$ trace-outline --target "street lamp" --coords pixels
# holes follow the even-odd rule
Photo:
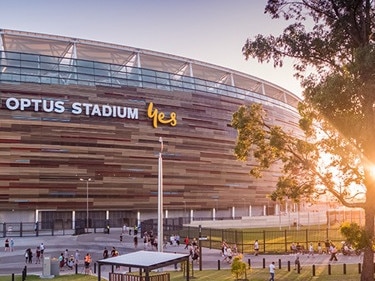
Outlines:
[[[163,252],[163,174],[162,159],[163,145],[163,141],[162,137],[159,138],[160,146],[160,150],[158,160],[158,237],[158,252]]]
[[[85,179],[84,178],[80,178],[80,181],[85,181],[86,183],[86,229],[88,230],[86,230],[88,233],[89,225],[89,182],[93,179],[89,178]]]

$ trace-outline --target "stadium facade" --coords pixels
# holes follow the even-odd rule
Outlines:
[[[243,104],[262,103],[271,121],[297,133],[299,116],[296,108],[300,98],[284,89],[264,80],[230,69],[178,56],[124,46],[74,38],[2,29],[0,35],[0,221],[42,221],[58,219],[71,222],[86,218],[89,209],[90,220],[110,220],[112,225],[119,225],[157,216],[158,182],[159,171],[158,158],[162,147],[164,216],[197,219],[201,217],[235,217],[276,213],[278,208],[266,197],[275,186],[278,175],[276,170],[265,172],[262,179],[256,180],[248,175],[253,163],[238,162],[233,153],[237,132],[230,126],[233,113]]]

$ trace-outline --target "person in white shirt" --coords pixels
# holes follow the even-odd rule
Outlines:
[[[254,245],[254,255],[257,256],[258,256],[259,252],[259,245],[258,240],[255,240]]]
[[[270,277],[269,281],[274,281],[275,269],[275,264],[273,261],[269,266]]]

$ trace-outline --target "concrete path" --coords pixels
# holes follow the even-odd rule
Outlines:
[[[78,273],[84,272],[82,267],[84,255],[88,252],[91,254],[93,262],[102,258],[102,253],[105,246],[109,251],[114,247],[119,250],[120,255],[144,249],[143,241],[139,238],[138,248],[135,249],[133,243],[133,236],[125,235],[122,242],[119,241],[121,229],[111,229],[111,234],[97,233],[84,234],[76,236],[72,235],[57,236],[19,237],[13,237],[15,244],[15,250],[12,252],[5,252],[4,248],[0,248],[0,275],[10,275],[14,273],[19,276],[26,265],[28,274],[42,275],[43,269],[42,264],[35,264],[35,253],[36,247],[42,243],[46,246],[45,255],[51,258],[58,258],[61,253],[68,249],[70,254],[74,254],[77,249],[80,253],[81,265],[78,269]],[[255,256],[249,253],[244,253],[244,260],[255,268],[262,268],[264,262],[267,268],[268,264],[274,261],[278,269],[280,259],[281,267],[287,269],[287,265],[289,260],[293,271],[294,265],[295,255],[263,255]],[[231,265],[223,260],[220,250],[214,249],[202,248],[202,269],[219,269],[229,269]],[[318,255],[310,256],[306,255],[300,255],[301,266],[306,268],[314,265],[329,265],[329,255]],[[362,260],[362,256],[348,256],[338,255],[338,261],[331,262],[337,264],[359,264]],[[185,253],[188,254],[188,250],[184,249],[184,245],[178,246],[168,246],[163,250],[167,252]],[[31,248],[34,254],[34,264],[26,264],[24,255],[27,248]],[[108,278],[108,272],[112,269],[106,265],[102,270],[102,277]],[[75,274],[74,270],[65,269],[59,274]],[[199,270],[199,265],[197,262],[194,266],[194,270]],[[121,268],[118,272],[125,272],[129,268]],[[164,270],[172,270],[175,268],[168,268]],[[154,249],[145,249],[151,251]]]

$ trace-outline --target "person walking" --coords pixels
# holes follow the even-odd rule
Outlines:
[[[275,271],[275,263],[273,262],[269,265],[269,269],[270,277],[269,281],[274,281]]]
[[[91,255],[88,253],[87,253],[84,259],[85,275],[92,274],[91,269],[91,260],[92,262]]]
[[[5,243],[5,252],[10,251],[9,240],[10,239],[6,238]]]
[[[329,260],[330,261],[334,261],[332,260],[338,261],[336,254],[337,254],[337,249],[335,245],[331,244],[330,250],[331,256]]]
[[[258,240],[255,240],[254,245],[254,255],[257,256],[258,256],[259,252],[259,244]]]
[[[13,252],[14,250],[14,246],[15,244],[13,238],[11,238],[10,241],[10,251]]]

